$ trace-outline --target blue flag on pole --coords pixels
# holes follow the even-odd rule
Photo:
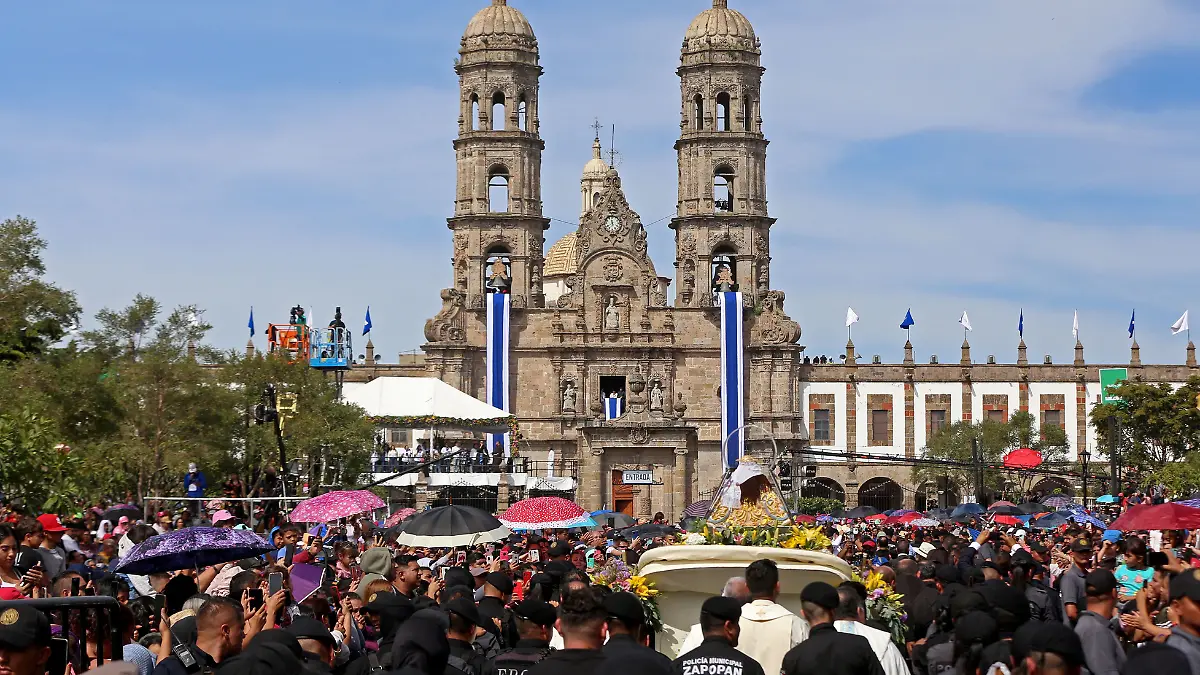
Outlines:
[[[900,326],[901,329],[908,329],[912,327],[915,323],[911,315],[911,309],[906,311],[906,315]]]
[[[616,395],[611,395],[604,399],[605,407],[605,420],[613,420],[619,418],[624,414],[623,399]]]
[[[371,331],[372,327],[372,323],[369,306],[367,306],[364,322],[363,330],[362,334],[365,336]]]
[[[1019,319],[1018,328],[1019,336],[1023,339],[1023,309],[1021,309]]]
[[[1128,328],[1129,337],[1132,338],[1134,337],[1135,329],[1135,322],[1136,310],[1134,309],[1132,313]]]
[[[255,333],[254,316],[253,311],[253,307],[251,307],[249,316],[248,325],[249,332],[251,339]]]

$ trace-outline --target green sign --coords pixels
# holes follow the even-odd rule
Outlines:
[[[1101,388],[1101,402],[1106,404],[1121,401],[1118,397],[1113,396],[1108,392],[1109,387],[1117,384],[1127,379],[1127,368],[1103,368],[1099,370],[1099,377]]]

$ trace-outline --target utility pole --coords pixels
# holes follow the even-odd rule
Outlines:
[[[972,450],[972,460],[974,476],[975,490],[975,497],[976,503],[982,503],[983,499],[982,495],[983,491],[983,474],[979,443],[979,438],[972,438],[971,444]]]
[[[1117,440],[1118,426],[1117,421],[1115,417],[1110,416],[1107,421],[1110,465],[1110,490],[1109,494],[1114,496],[1118,494],[1119,490],[1119,466],[1117,458],[1118,448]]]

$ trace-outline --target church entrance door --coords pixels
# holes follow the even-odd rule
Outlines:
[[[623,481],[623,471],[614,469],[611,473],[611,481],[613,500],[613,510],[630,516],[634,516],[634,503],[635,489],[631,486],[625,485]]]

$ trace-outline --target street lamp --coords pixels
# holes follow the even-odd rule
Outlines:
[[[1088,464],[1091,453],[1087,450],[1086,446],[1079,451],[1079,458],[1081,463],[1083,476],[1082,488],[1083,506],[1087,508],[1088,492]]]

